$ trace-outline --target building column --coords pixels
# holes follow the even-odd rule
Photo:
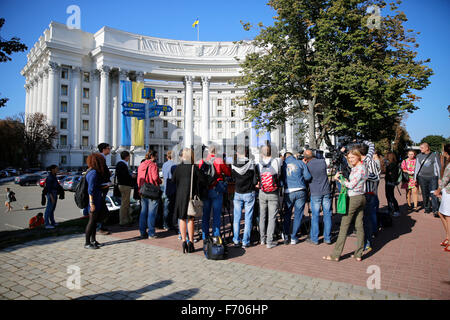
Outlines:
[[[211,76],[204,76],[200,79],[202,79],[202,98],[201,121],[201,130],[200,128],[202,143],[203,145],[208,146],[210,139],[210,101],[209,92],[210,82]]]
[[[113,150],[115,150],[119,147],[118,140],[118,127],[117,129],[119,115],[118,114],[118,110],[120,110],[118,95],[118,78],[116,74],[113,74],[111,79],[111,83],[112,105],[112,139],[111,144],[113,148]]]
[[[27,82],[24,86],[24,87],[26,91],[25,109],[25,114],[26,116],[29,112],[30,96],[30,87],[28,83],[28,80]]]
[[[43,79],[43,84],[42,103],[42,112],[47,118],[48,120],[48,116],[51,111],[51,106],[49,106],[48,101],[48,76],[49,78],[48,69],[49,69],[47,65],[45,68],[44,66]]]
[[[89,109],[90,115],[90,139],[91,143],[94,147],[98,145],[99,115],[99,70],[95,69],[91,71],[92,79],[92,92],[90,100],[90,111]]]
[[[184,140],[184,147],[190,148],[193,144],[193,113],[192,108],[193,108],[192,104],[193,96],[193,81],[195,77],[191,76],[185,76],[185,117]]]
[[[37,84],[38,92],[37,94],[38,98],[37,103],[37,107],[36,112],[43,113],[42,110],[42,105],[43,87],[43,71],[39,71],[38,73],[37,80]]]
[[[48,91],[48,109],[52,111],[48,113],[48,121],[50,125],[57,126],[58,121],[59,109],[60,108],[59,103],[58,94],[59,92],[58,87],[59,81],[58,75],[60,67],[54,62],[50,62],[49,65]]]
[[[37,112],[38,102],[38,80],[39,79],[35,78],[33,80],[33,101],[32,112],[33,114]]]
[[[81,98],[80,83],[80,79],[81,67],[72,67],[71,88],[71,96],[73,113],[72,114],[72,121],[73,136],[71,142],[75,150],[80,148],[81,116]]]
[[[99,70],[101,74],[100,83],[100,92],[99,115],[99,122],[98,124],[99,128],[98,143],[104,143],[104,142],[108,143],[107,138],[108,140],[108,129],[109,125],[108,120],[108,106],[109,78],[110,68],[107,66],[102,66]]]

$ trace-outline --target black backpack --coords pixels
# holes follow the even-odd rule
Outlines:
[[[213,165],[215,158],[212,158],[208,161],[204,160],[202,165],[200,169],[204,172],[207,177],[207,182],[209,187],[217,178],[216,175],[216,171],[214,165]]]
[[[87,207],[89,203],[88,184],[86,180],[86,177],[88,170],[85,175],[83,175],[79,183],[75,189],[74,199],[76,204],[78,208],[83,209]]]
[[[226,251],[221,237],[217,236],[218,237],[210,237],[206,239],[203,249],[206,258],[212,260],[221,260],[225,259],[226,255]]]
[[[12,191],[10,191],[10,196],[9,194],[10,200],[10,202],[12,202],[16,201],[15,193]]]

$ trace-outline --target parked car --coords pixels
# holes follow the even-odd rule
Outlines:
[[[66,179],[67,175],[57,175],[57,179],[59,184],[62,186],[65,179]],[[41,180],[40,178],[39,184],[41,187],[45,187],[46,179],[48,178],[42,178]]]
[[[10,176],[9,172],[5,170],[1,170],[3,171],[0,171],[0,178],[5,178]]]
[[[72,175],[74,176],[70,176],[64,180],[63,187],[64,190],[74,192],[76,187],[80,181],[82,176],[83,175]]]
[[[15,184],[18,184],[22,186],[27,185],[34,185],[38,183],[42,177],[40,175],[34,174],[24,174],[26,175],[22,175],[15,178]]]
[[[115,224],[119,223],[119,215],[121,203],[121,198],[112,196],[114,191],[110,190],[107,195],[105,200],[109,213],[109,215],[107,220],[107,224]],[[139,215],[141,209],[140,202],[131,197],[130,200],[130,214],[134,221]]]

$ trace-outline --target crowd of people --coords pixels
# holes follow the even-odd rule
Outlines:
[[[311,225],[307,242],[319,245],[319,222],[321,209],[323,213],[323,242],[331,245],[333,190],[331,184],[335,182],[339,190],[346,188],[348,195],[347,211],[342,216],[339,232],[331,254],[322,258],[331,261],[339,261],[350,227],[353,223],[356,231],[357,244],[353,257],[360,262],[364,254],[370,251],[380,223],[377,218],[379,211],[378,190],[381,174],[385,172],[385,192],[390,216],[397,217],[401,215],[399,206],[395,196],[395,189],[401,182],[405,192],[409,211],[418,211],[418,189],[422,192],[424,213],[432,213],[442,221],[447,238],[440,244],[449,252],[450,226],[450,164],[446,168],[441,178],[441,158],[424,143],[420,147],[421,153],[417,155],[414,150],[409,150],[405,159],[399,163],[394,152],[388,152],[384,157],[375,151],[374,144],[368,140],[347,150],[343,149],[343,165],[329,180],[328,165],[323,157],[316,157],[314,150],[305,150],[302,155],[287,152],[283,155],[273,156],[270,144],[261,147],[259,161],[249,158],[245,146],[237,146],[233,164],[228,164],[217,153],[216,146],[210,145],[204,158],[195,163],[193,150],[187,147],[181,151],[179,164],[174,161],[172,151],[167,152],[167,160],[162,167],[162,181],[160,177],[157,164],[158,155],[156,151],[149,151],[139,166],[136,176],[130,172],[130,153],[124,150],[120,155],[121,159],[116,166],[115,184],[121,197],[119,220],[121,226],[130,226],[132,222],[129,208],[131,193],[134,187],[140,198],[139,230],[141,239],[157,238],[155,227],[159,207],[161,203],[163,227],[166,231],[175,230],[182,241],[182,249],[184,253],[194,252],[194,216],[189,215],[189,203],[193,196],[198,196],[203,204],[201,231],[203,241],[210,236],[220,236],[222,212],[224,193],[230,193],[229,183],[233,185],[232,195],[233,209],[233,242],[236,247],[247,248],[252,245],[250,240],[255,221],[259,234],[259,243],[270,249],[279,245],[274,236],[278,217],[282,219],[281,236],[285,245],[295,245],[299,243],[298,235],[307,202],[311,205]],[[83,212],[90,217],[86,229],[85,248],[97,249],[102,245],[96,241],[96,231],[109,232],[103,225],[108,211],[105,200],[106,194],[113,184],[105,157],[110,151],[109,144],[99,144],[99,153],[93,153],[87,159],[88,169],[85,174],[90,202]],[[57,193],[56,166],[52,166],[47,181],[47,206],[43,220],[46,227],[55,227],[53,213],[56,206]],[[443,156],[448,160],[449,144],[444,147]],[[244,229],[241,237],[241,226],[242,214],[244,214]]]

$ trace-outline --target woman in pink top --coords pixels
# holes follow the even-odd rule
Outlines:
[[[402,171],[409,175],[409,180],[407,184],[407,191],[406,196],[409,210],[413,210],[418,211],[418,194],[417,183],[414,179],[414,175],[416,164],[416,155],[415,151],[412,150],[408,151],[408,158],[402,161],[401,167]],[[412,207],[411,202],[411,194],[413,199],[414,204],[414,208]]]
[[[156,238],[155,227],[155,222],[158,209],[159,199],[155,200],[141,196],[141,209],[139,221],[139,227],[141,239],[151,238],[152,239]],[[157,151],[149,151],[145,157],[146,160],[141,163],[138,169],[138,175],[137,180],[139,191],[144,183],[149,183],[159,187],[162,181],[159,177],[157,163],[156,165]],[[148,227],[148,233],[146,232]]]
[[[336,181],[340,180],[348,189],[349,202],[347,212],[346,214],[342,216],[339,234],[333,251],[331,255],[323,257],[323,259],[331,261],[339,261],[341,255],[346,241],[348,229],[354,217],[357,240],[357,246],[353,256],[357,261],[361,261],[364,247],[364,229],[363,222],[364,210],[366,202],[364,186],[368,176],[366,168],[362,161],[362,154],[356,149],[354,149],[349,152],[348,161],[352,168],[349,180],[344,179],[339,171],[334,178]]]

